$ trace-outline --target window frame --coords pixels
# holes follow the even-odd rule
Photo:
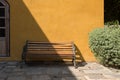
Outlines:
[[[5,29],[5,39],[6,37],[5,42],[5,49],[6,47],[5,51],[6,49],[5,53],[6,51],[5,55],[0,55],[0,57],[9,57],[10,55],[10,7],[7,1],[5,0],[0,0],[0,3],[4,4],[2,5],[4,6],[0,6],[0,8],[4,8],[5,10],[5,16],[4,17],[0,17],[0,19],[5,19],[5,26],[1,27],[0,28],[1,29]]]

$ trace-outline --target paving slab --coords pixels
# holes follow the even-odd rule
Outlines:
[[[110,73],[111,73],[111,71],[106,69],[96,69],[92,70],[84,70],[82,71],[86,74],[93,74],[97,73],[98,74],[103,73],[107,73],[105,74]]]
[[[32,80],[51,80],[51,77],[48,75],[37,75],[39,76],[36,75],[34,76],[32,76]]]
[[[10,62],[12,61],[5,63],[10,66],[11,65],[12,67],[12,65],[16,66],[20,63],[16,61],[14,61]]]
[[[49,74],[56,74],[57,75],[61,74],[62,70],[62,68],[58,68],[60,67],[56,68],[52,67],[54,68],[47,68],[46,73]]]
[[[117,74],[114,73],[110,74],[104,74],[105,77],[113,79],[119,79],[120,80],[120,74]]]
[[[101,79],[107,79],[104,75],[100,74],[91,74],[83,76],[88,80],[91,79],[96,79],[94,80]]]
[[[6,80],[4,78],[0,78],[0,80]]]
[[[12,72],[8,74],[8,77],[15,76],[24,76],[26,74],[23,72],[18,71],[20,72]]]
[[[2,79],[7,77],[8,74],[4,73],[0,73],[0,80],[2,77]]]
[[[52,80],[64,80],[66,79],[60,78],[52,78]]]
[[[26,75],[35,75],[42,74],[45,73],[41,70],[40,72],[40,70],[32,69],[31,70],[25,71]]]
[[[3,67],[4,66],[0,66],[0,71]]]
[[[62,79],[67,80],[81,80],[81,77],[65,77]]]
[[[24,76],[11,76],[6,79],[8,80],[26,80],[26,77]]]

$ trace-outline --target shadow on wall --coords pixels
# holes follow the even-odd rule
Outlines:
[[[78,62],[86,62],[83,56],[82,55],[81,51],[78,49],[77,45],[75,45],[76,51],[76,55],[78,55],[78,57],[75,57],[79,60],[81,60]]]
[[[23,1],[23,0],[15,0],[12,2],[11,0],[11,3],[14,3],[10,5],[13,7],[11,7],[12,13],[11,13],[13,21],[12,23],[14,24],[12,27],[12,29],[14,33],[10,32],[14,35],[14,39],[17,41],[20,41],[25,42],[27,40],[44,41],[49,42],[48,38],[46,36],[42,30],[41,31],[41,26],[39,25],[38,24],[31,13],[30,12],[27,8]]]

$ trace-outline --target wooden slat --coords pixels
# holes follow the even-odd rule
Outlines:
[[[50,46],[52,47],[46,46],[41,47],[43,46],[30,46],[26,48],[31,49],[45,49],[43,48],[52,49],[72,49],[72,47],[64,47],[66,46],[60,47],[58,46],[54,47]]]
[[[49,55],[47,54],[48,55],[42,54],[38,55],[40,54],[30,54],[25,56],[28,56],[26,57],[37,58],[37,57],[39,58],[43,57],[41,58],[58,58],[56,57],[60,58],[64,58],[62,57],[67,58],[72,58],[72,54],[67,55],[69,54],[66,55],[64,54],[65,55],[61,54],[58,55],[54,54],[51,55],[50,53]]]
[[[58,45],[46,44],[42,45],[44,44],[27,44],[27,47],[32,47],[32,46],[36,47],[34,46],[39,47],[71,47],[72,45],[73,44],[63,45]]]
[[[53,44],[51,45],[56,44],[60,44],[58,45],[62,44],[67,45],[67,44],[71,44],[73,42],[65,42],[67,43],[63,42],[45,42],[33,41],[27,41],[27,44]]]
[[[44,51],[46,50],[47,51],[72,51],[72,48],[28,48],[27,51],[41,51],[39,50]]]
[[[41,42],[27,42],[27,44],[35,44],[48,45],[71,45],[73,43],[53,43]]]
[[[72,63],[72,59],[70,58],[27,58],[27,61],[33,61],[37,62],[42,61],[71,61]]]
[[[58,45],[48,44],[27,44],[27,46],[72,46],[72,44],[65,45],[61,45],[57,44]]]
[[[55,55],[60,54],[73,54],[73,52],[71,51],[28,51],[27,54],[45,54],[43,55],[48,54],[52,54],[50,55],[55,54],[57,54]]]

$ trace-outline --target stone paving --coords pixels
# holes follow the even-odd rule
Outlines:
[[[23,68],[20,68],[20,63],[18,62],[0,62],[0,80],[120,80],[120,71],[112,71],[112,70],[105,67],[99,64],[94,62],[90,63],[80,63],[77,69],[73,68],[75,67],[70,65],[54,64],[45,64],[33,66],[24,65]]]

